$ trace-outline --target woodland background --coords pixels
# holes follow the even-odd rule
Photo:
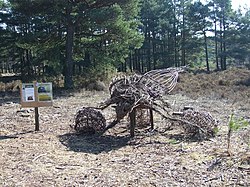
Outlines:
[[[153,69],[187,65],[192,69],[210,72],[216,70],[226,70],[228,66],[249,66],[250,46],[250,10],[240,10],[236,11],[232,9],[230,0],[211,0],[204,3],[199,1],[181,0],[99,0],[95,1],[91,0],[10,0],[6,1],[0,0],[0,51],[0,71],[2,75],[10,73],[25,82],[37,79],[52,81],[54,77],[61,77],[65,88],[83,87],[95,80],[106,81],[117,71],[129,72],[134,71],[143,73]],[[2,77],[2,82],[8,79]]]

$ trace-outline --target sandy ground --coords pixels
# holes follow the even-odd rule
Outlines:
[[[180,77],[180,82],[172,95],[165,96],[166,100],[171,104],[174,111],[178,111],[184,106],[189,105],[198,110],[205,110],[211,113],[213,117],[219,121],[219,131],[217,135],[209,140],[197,141],[187,138],[181,129],[177,127],[169,127],[169,122],[155,114],[155,130],[151,131],[149,127],[137,128],[134,139],[130,138],[126,120],[111,129],[102,136],[92,135],[78,135],[68,127],[74,123],[74,116],[77,110],[84,106],[96,106],[105,99],[109,97],[108,93],[83,91],[72,93],[55,93],[53,107],[47,107],[39,108],[40,131],[34,132],[34,108],[20,108],[19,98],[6,96],[0,100],[0,186],[23,186],[27,187],[58,186],[139,186],[232,186],[250,186],[250,166],[249,139],[249,127],[233,133],[231,139],[231,155],[227,155],[227,126],[230,114],[234,113],[236,117],[242,117],[250,122],[250,87],[243,84],[245,79],[250,78],[250,71],[242,70],[240,75],[235,76],[235,70],[224,73],[202,74],[196,75],[186,74]],[[109,108],[103,111],[107,121],[111,121],[114,114],[113,109]]]

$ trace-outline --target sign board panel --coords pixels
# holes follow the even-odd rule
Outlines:
[[[35,101],[35,95],[34,84],[23,84],[22,87],[23,94],[23,98],[22,98],[24,102],[30,102]]]
[[[52,106],[53,96],[52,87],[52,83],[39,83],[36,82],[32,83],[23,83],[20,88],[21,88],[21,103],[22,107],[39,107]]]
[[[39,83],[37,84],[38,98],[38,102],[48,102],[52,101],[52,84],[50,83]]]

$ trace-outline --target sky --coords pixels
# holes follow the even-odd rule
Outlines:
[[[232,4],[232,8],[235,10],[237,10],[239,7],[240,5],[242,9],[243,8],[246,6],[249,10],[250,6],[250,0],[231,0]]]
[[[237,11],[239,8],[240,7],[242,11],[243,15],[246,11],[245,8],[250,9],[250,0],[231,0],[232,8],[232,9]],[[206,2],[210,1],[208,0],[200,0],[201,2],[206,4]],[[198,0],[194,0],[192,1],[196,1]]]
[[[232,4],[232,8],[235,10],[237,10],[239,7],[240,5],[242,8],[246,6],[249,10],[250,6],[250,0],[231,0]],[[7,0],[3,0],[5,1]]]

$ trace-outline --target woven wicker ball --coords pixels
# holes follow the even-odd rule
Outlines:
[[[203,111],[186,110],[183,112],[183,116],[182,119],[190,123],[191,124],[182,124],[182,126],[184,129],[186,133],[196,134],[197,135],[205,137],[211,137],[215,136],[216,131],[218,124],[216,120],[212,117],[210,113]]]
[[[80,133],[93,133],[100,132],[104,130],[106,126],[106,120],[105,118],[100,111],[97,110],[89,107],[84,107],[77,111],[77,112],[75,116],[75,121],[74,130]]]

